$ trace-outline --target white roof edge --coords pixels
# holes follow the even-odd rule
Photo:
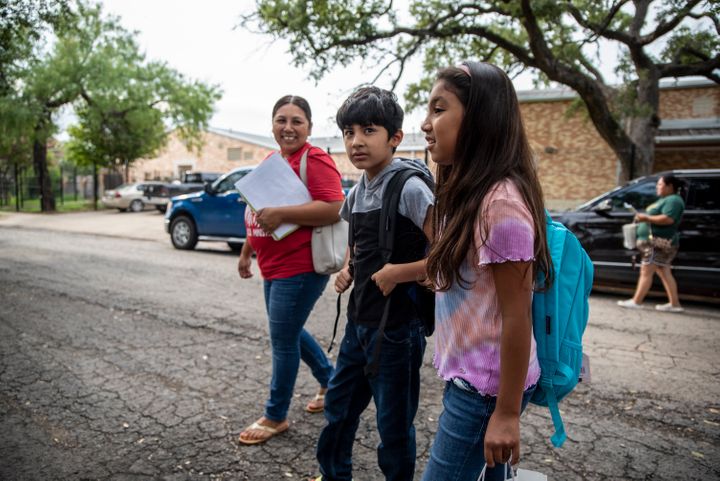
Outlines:
[[[517,92],[519,102],[555,101],[568,100],[578,97],[577,93],[570,88],[565,86],[556,88],[521,90]],[[660,80],[660,90],[686,89],[689,88],[720,86],[716,83],[704,77],[682,77],[680,78],[665,78]]]
[[[210,126],[206,130],[211,133],[228,137],[257,145],[271,149],[277,149],[277,146],[273,138],[260,135],[220,128]]]
[[[672,119],[662,119],[658,130],[692,129],[705,128],[720,128],[720,117],[710,117],[706,118],[694,118]]]
[[[710,134],[706,135],[693,135],[671,136],[656,136],[655,142],[659,144],[688,143],[699,143],[720,142],[720,134]]]

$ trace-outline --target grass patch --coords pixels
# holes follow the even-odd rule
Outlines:
[[[73,212],[93,210],[93,204],[92,200],[82,198],[74,199],[74,196],[68,196],[63,199],[62,203],[60,198],[56,197],[56,212],[62,213],[65,212]],[[20,207],[20,212],[27,213],[39,213],[41,212],[39,199],[33,199],[29,200],[25,200]],[[16,207],[14,198],[11,198],[11,202],[6,205],[0,205],[0,211],[9,212],[16,212]],[[100,201],[98,203],[100,209]]]

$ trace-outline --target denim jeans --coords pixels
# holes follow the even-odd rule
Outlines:
[[[325,415],[327,423],[318,440],[317,454],[323,481],[350,481],[352,477],[352,448],[361,415],[373,397],[376,406],[377,416],[376,420],[381,442],[377,449],[379,466],[388,481],[408,481],[413,479],[416,453],[414,418],[418,408],[420,379],[419,373],[426,344],[420,320],[414,321],[386,331],[383,339],[377,376],[369,379],[364,373],[364,368],[371,360],[378,335],[378,329],[358,325],[348,321],[338,356],[335,371],[330,381],[326,396]]]
[[[301,359],[310,367],[313,375],[322,387],[326,387],[333,369],[322,348],[312,336],[304,329],[304,325],[314,305],[326,286],[329,276],[312,272],[281,279],[265,280],[264,285],[265,302],[269,320],[269,328],[272,351],[272,377],[270,387],[270,395],[265,407],[265,417],[276,422],[286,420]]]
[[[495,409],[496,397],[483,395],[460,388],[452,382],[446,382],[443,400],[443,411],[440,415],[438,429],[431,449],[430,458],[423,476],[422,481],[476,481],[485,463],[484,452],[484,437],[490,417]],[[488,468],[485,475],[485,481],[503,481],[507,478],[504,475],[507,465],[497,463],[494,468]],[[522,410],[526,406],[536,387],[532,386],[522,396]]]

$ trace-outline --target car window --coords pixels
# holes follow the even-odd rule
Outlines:
[[[645,182],[639,183],[629,188],[620,191],[610,197],[613,210],[627,211],[628,209],[624,204],[629,204],[637,210],[643,210],[649,205],[656,201],[658,197],[656,193],[655,187],[657,179],[649,179]]]
[[[234,184],[248,173],[251,171],[249,170],[242,170],[230,174],[215,185],[215,191],[219,193],[235,190]]]
[[[689,181],[690,187],[686,208],[693,210],[720,210],[720,179],[714,178],[691,178],[685,180]]]

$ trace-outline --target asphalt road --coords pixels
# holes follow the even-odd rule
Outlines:
[[[234,442],[238,433],[261,414],[271,367],[260,278],[241,282],[235,270],[236,257],[223,244],[200,244],[200,250],[183,252],[173,249],[162,229],[162,216],[153,212],[130,214],[107,212],[43,216],[0,215],[0,480],[302,480],[316,473],[314,448],[324,417],[308,414],[301,409],[317,389],[306,367],[302,365],[290,414],[291,430],[263,445],[247,447]],[[546,410],[532,405],[523,416],[522,467],[544,472],[552,480],[720,480],[720,310],[715,306],[691,305],[684,314],[620,310],[611,296],[592,295],[590,321],[584,343],[592,364],[592,382],[581,386],[561,404],[569,439],[563,448],[554,450],[549,441],[552,426]],[[441,408],[442,385],[431,366],[432,348],[426,351],[421,406],[416,421],[418,440],[418,478],[425,464]],[[359,429],[354,453],[356,481],[382,480],[375,461],[374,409],[367,410]],[[327,346],[331,334],[335,297],[328,288],[310,319],[308,328]]]

